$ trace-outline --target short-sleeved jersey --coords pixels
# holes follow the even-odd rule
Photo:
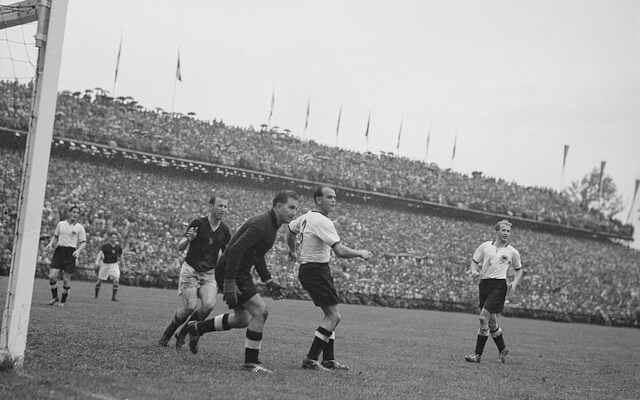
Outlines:
[[[196,237],[190,242],[186,256],[185,261],[198,272],[204,272],[214,269],[218,259],[219,252],[224,251],[231,238],[230,229],[222,220],[214,232],[207,217],[202,217],[192,221],[187,229],[187,231],[191,228],[198,228]]]
[[[480,271],[480,279],[506,279],[507,275],[507,269],[511,266],[516,270],[522,269],[521,260],[519,252],[515,248],[508,244],[504,247],[497,248],[494,241],[488,241],[481,244],[476,250],[473,256],[473,260],[482,267]]]
[[[56,227],[54,235],[58,238],[57,243],[58,246],[76,248],[82,243],[86,242],[86,233],[84,228],[80,223],[71,224],[65,220],[59,222]]]
[[[301,263],[326,263],[330,262],[331,248],[341,241],[333,222],[326,216],[320,212],[312,210],[294,220],[288,225],[291,232],[302,235],[301,244]]]
[[[112,245],[111,243],[106,243],[101,246],[100,251],[104,254],[103,262],[109,264],[116,263],[119,257],[123,255],[123,250],[119,244]]]
[[[233,235],[223,255],[217,264],[216,269],[224,270],[224,279],[235,279],[237,275],[250,276],[250,271],[254,266],[262,281],[265,282],[272,278],[266,264],[265,255],[272,247],[275,241],[279,227],[276,214],[273,209],[269,211],[249,218]]]

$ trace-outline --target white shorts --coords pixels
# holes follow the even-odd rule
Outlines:
[[[99,270],[98,275],[98,279],[107,281],[110,276],[114,280],[119,280],[120,276],[120,272],[119,268],[118,263],[102,263]]]
[[[194,288],[199,289],[203,287],[209,287],[215,293],[217,293],[217,284],[215,278],[215,271],[214,269],[204,272],[198,272],[191,266],[187,262],[183,262],[180,273],[178,288],[178,295],[181,295],[185,289]]]

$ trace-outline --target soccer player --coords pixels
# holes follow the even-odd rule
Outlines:
[[[470,265],[472,277],[480,277],[479,289],[480,325],[476,341],[475,352],[464,357],[466,361],[476,363],[480,362],[487,339],[490,334],[497,346],[499,354],[496,362],[504,363],[509,351],[505,344],[502,331],[497,322],[497,315],[503,312],[504,304],[509,286],[513,294],[522,276],[522,268],[520,254],[508,241],[511,233],[511,223],[505,219],[495,224],[496,236],[494,240],[482,243],[476,250]],[[507,284],[507,271],[510,266],[514,268],[515,274],[513,281]],[[478,271],[478,266],[482,267]]]
[[[182,299],[182,305],[176,312],[171,321],[164,331],[158,343],[161,347],[166,347],[171,337],[180,326],[190,319],[202,321],[208,316],[215,306],[217,292],[218,288],[216,283],[214,269],[220,254],[226,247],[231,238],[230,228],[222,221],[228,210],[228,201],[220,196],[212,196],[208,204],[209,210],[208,215],[192,221],[178,244],[178,251],[188,250],[180,271],[178,293]],[[183,330],[176,335],[176,348],[181,348],[184,344],[187,331]],[[198,337],[193,337],[189,344],[192,353],[197,353]],[[201,301],[201,305],[197,309],[198,297]]]
[[[335,330],[342,318],[338,307],[339,299],[330,270],[329,263],[332,250],[340,258],[354,258],[359,257],[366,260],[372,256],[368,250],[358,250],[352,249],[342,244],[333,222],[328,217],[336,205],[336,193],[332,188],[325,186],[319,186],[313,191],[314,209],[290,222],[287,237],[290,260],[296,261],[296,238],[299,233],[301,237],[299,279],[304,289],[308,291],[315,305],[321,308],[324,314],[324,318],[315,332],[314,338],[309,351],[302,364],[302,369],[321,370],[349,370],[347,366],[337,362],[334,353]],[[323,356],[323,362],[318,361],[321,352]]]
[[[273,246],[280,226],[290,222],[295,216],[298,206],[298,195],[289,189],[276,194],[272,202],[272,207],[269,211],[249,218],[233,236],[226,250],[216,266],[216,278],[219,286],[223,286],[223,297],[229,308],[233,310],[233,314],[221,314],[203,322],[192,321],[187,324],[190,335],[200,336],[208,332],[247,328],[245,338],[245,355],[241,369],[257,373],[261,372],[272,373],[272,371],[261,366],[259,356],[264,327],[268,314],[266,303],[259,294],[252,278],[251,271],[254,267],[273,299],[279,300],[284,297],[283,288],[273,280],[266,264],[265,255]]]
[[[59,221],[56,227],[54,234],[50,242],[45,248],[46,252],[55,248],[50,267],[49,282],[52,295],[52,300],[47,304],[52,305],[58,304],[60,307],[64,307],[71,287],[70,284],[71,276],[75,273],[76,267],[76,261],[80,256],[82,251],[86,245],[86,233],[84,228],[78,221],[81,209],[77,206],[72,206],[69,210],[69,214],[67,220]],[[63,272],[63,288],[61,302],[58,296],[58,276],[61,269]]]
[[[95,298],[99,298],[99,293],[102,281],[107,281],[110,277],[112,280],[112,301],[118,302],[117,295],[119,286],[120,272],[118,260],[123,269],[126,268],[122,249],[118,242],[119,237],[117,231],[111,231],[108,242],[102,245],[96,257],[95,262],[96,267],[99,267],[98,274],[98,278],[95,287]]]

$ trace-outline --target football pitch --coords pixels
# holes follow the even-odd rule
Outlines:
[[[473,351],[478,324],[477,316],[470,314],[341,305],[343,319],[336,333],[336,355],[338,360],[350,366],[352,370],[343,372],[301,370],[300,365],[322,316],[320,311],[307,301],[265,299],[270,309],[260,356],[264,366],[273,370],[275,374],[255,374],[239,370],[244,350],[244,330],[211,333],[201,337],[198,355],[191,354],[187,347],[175,350],[173,338],[168,348],[157,347],[157,341],[179,304],[179,298],[174,290],[120,287],[119,303],[111,302],[111,284],[103,284],[100,299],[93,299],[93,283],[73,281],[67,308],[47,306],[50,295],[47,280],[36,280],[35,285],[24,367],[18,371],[0,372],[0,399],[4,399],[391,399],[640,399],[640,329],[621,328],[509,318],[499,319],[511,352],[504,364],[496,363],[497,350],[491,339],[487,343],[482,364],[464,362],[463,355]],[[212,315],[228,311],[220,296]],[[6,294],[7,278],[1,277],[0,293]]]

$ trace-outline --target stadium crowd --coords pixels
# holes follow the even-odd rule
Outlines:
[[[147,110],[130,97],[111,98],[104,90],[97,88],[83,92],[61,92],[58,98],[54,135],[99,143],[158,154],[175,156],[227,166],[238,167],[352,188],[383,193],[458,207],[504,214],[591,230],[633,236],[633,225],[623,225],[619,220],[606,218],[597,212],[582,210],[579,205],[557,191],[545,188],[523,186],[490,177],[483,177],[481,171],[468,176],[430,164],[388,154],[360,153],[303,140],[273,130],[233,127],[225,125],[222,121],[206,121],[197,119],[190,115],[170,114],[160,109]],[[26,130],[30,104],[31,86],[3,80],[0,84],[0,126]]]
[[[155,166],[134,166],[96,158],[54,154],[50,162],[45,206],[43,212],[42,245],[46,243],[58,220],[64,219],[70,206],[76,204],[84,210],[81,220],[87,231],[88,245],[78,265],[83,268],[78,275],[93,278],[92,260],[111,228],[119,231],[130,271],[124,272],[121,282],[128,285],[175,287],[182,255],[177,250],[177,243],[193,215],[204,214],[203,202],[213,193],[226,196],[229,200],[228,224],[234,230],[249,216],[268,209],[276,188],[248,180],[231,180],[216,174],[209,175]],[[410,307],[415,301],[426,300],[468,305],[477,303],[477,286],[468,273],[469,260],[476,246],[493,235],[492,226],[467,220],[399,210],[392,206],[367,204],[342,200],[334,218],[345,244],[370,249],[376,256],[368,261],[332,260],[337,287],[346,302]],[[512,242],[521,252],[526,272],[517,294],[509,298],[508,308],[546,311],[558,314],[595,314],[607,321],[624,321],[637,326],[640,310],[640,272],[638,251],[608,241],[579,238],[524,229],[515,225]],[[297,280],[297,266],[288,261],[283,229],[267,260],[275,278],[290,289],[291,297],[306,297]],[[22,155],[15,149],[1,148],[0,158],[4,171],[1,178],[5,205],[16,211]],[[10,212],[2,221],[2,256],[0,270],[8,271],[13,226]],[[40,251],[38,272],[42,277],[47,270],[50,254]],[[307,192],[302,192],[300,213],[313,206]]]

